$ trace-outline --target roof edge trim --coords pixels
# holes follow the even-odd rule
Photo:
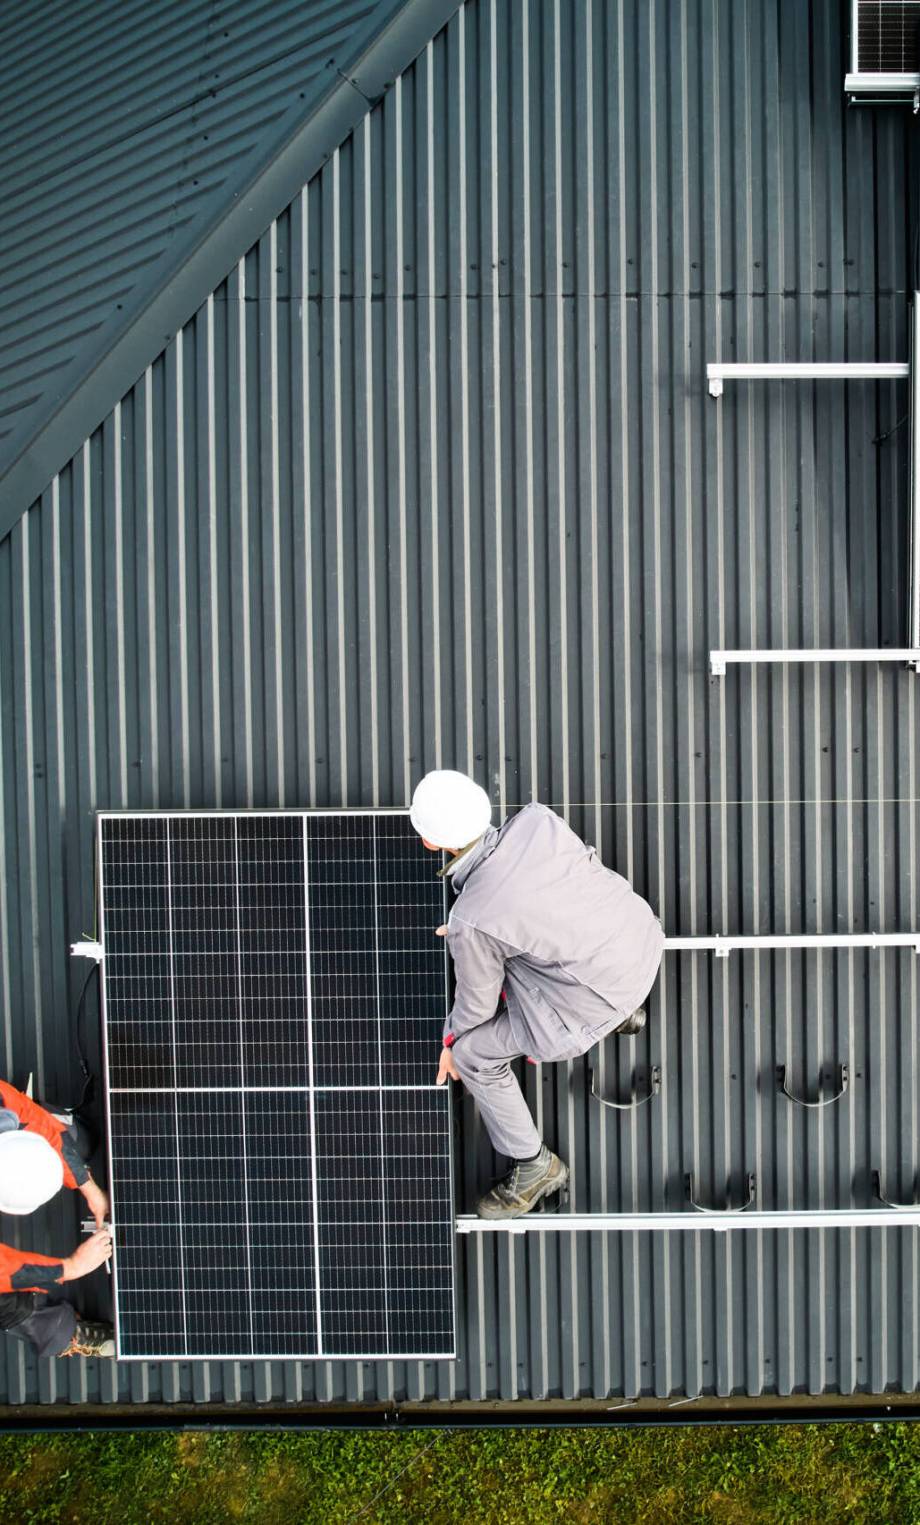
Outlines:
[[[154,283],[144,286],[126,312],[104,326],[93,359],[65,371],[52,412],[13,446],[16,454],[0,480],[0,541],[8,534],[182,326],[367,114],[392,84],[460,8],[462,0],[382,0],[345,54],[329,62],[303,104],[288,112],[270,149],[256,149],[227,206],[227,187],[216,194],[204,224],[158,264]]]

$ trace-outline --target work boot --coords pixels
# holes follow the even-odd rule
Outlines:
[[[642,1031],[646,1024],[647,1016],[645,1008],[637,1008],[628,1019],[615,1030],[617,1036],[633,1036]]]
[[[515,1218],[527,1213],[541,1200],[565,1186],[569,1175],[568,1167],[544,1144],[535,1159],[517,1163],[510,1172],[478,1201],[477,1216],[488,1219]]]
[[[75,1332],[69,1345],[61,1354],[65,1357],[74,1356],[112,1358],[115,1354],[114,1332],[112,1326],[103,1322],[94,1322],[78,1319]]]

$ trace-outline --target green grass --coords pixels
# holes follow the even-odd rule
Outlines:
[[[131,1525],[164,1520],[208,1525],[232,1521],[316,1525],[442,1525],[547,1525],[551,1522],[739,1522],[882,1522],[886,1525],[920,1525],[920,1425],[894,1424],[625,1430],[552,1430],[371,1433],[204,1433],[0,1437],[0,1510],[15,1522],[90,1522],[94,1525]]]

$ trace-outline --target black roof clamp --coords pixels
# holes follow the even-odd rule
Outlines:
[[[824,1095],[824,1072],[819,1072],[818,1085],[818,1098],[810,1101],[791,1092],[787,1083],[787,1070],[785,1065],[777,1065],[776,1076],[778,1086],[788,1099],[796,1105],[810,1109],[816,1109],[828,1106],[839,1100],[848,1091],[849,1081],[849,1071],[847,1063],[840,1063],[839,1068],[838,1087],[834,1094],[828,1096]]]
[[[652,1065],[649,1070],[649,1088],[646,1094],[640,1096],[637,1091],[637,1077],[638,1071],[634,1071],[630,1095],[627,1101],[614,1100],[601,1095],[597,1088],[596,1079],[596,1072],[593,1067],[590,1072],[592,1096],[605,1106],[618,1111],[631,1111],[646,1103],[659,1093],[661,1085],[661,1069],[659,1065]]]
[[[881,1175],[879,1170],[874,1169],[871,1174],[873,1194],[884,1206],[894,1209],[902,1209],[909,1210],[914,1209],[920,1204],[915,1200],[908,1203],[895,1202],[887,1195],[882,1184]]]
[[[743,1212],[754,1204],[756,1197],[756,1176],[749,1172],[746,1176],[746,1185],[747,1199],[738,1207],[727,1206],[716,1209],[707,1207],[696,1200],[694,1194],[694,1184],[692,1172],[687,1172],[684,1178],[686,1200],[692,1208],[701,1213],[721,1212],[726,1214]]]

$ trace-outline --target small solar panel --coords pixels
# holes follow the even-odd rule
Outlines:
[[[920,0],[858,0],[858,68],[860,73],[889,74],[914,74],[920,69]]]
[[[120,1358],[453,1358],[455,1340],[449,1090],[432,1084],[447,994],[446,948],[433,929],[445,919],[444,886],[405,813],[404,812],[100,813],[98,839],[107,1101],[112,1199],[117,1350]]]

